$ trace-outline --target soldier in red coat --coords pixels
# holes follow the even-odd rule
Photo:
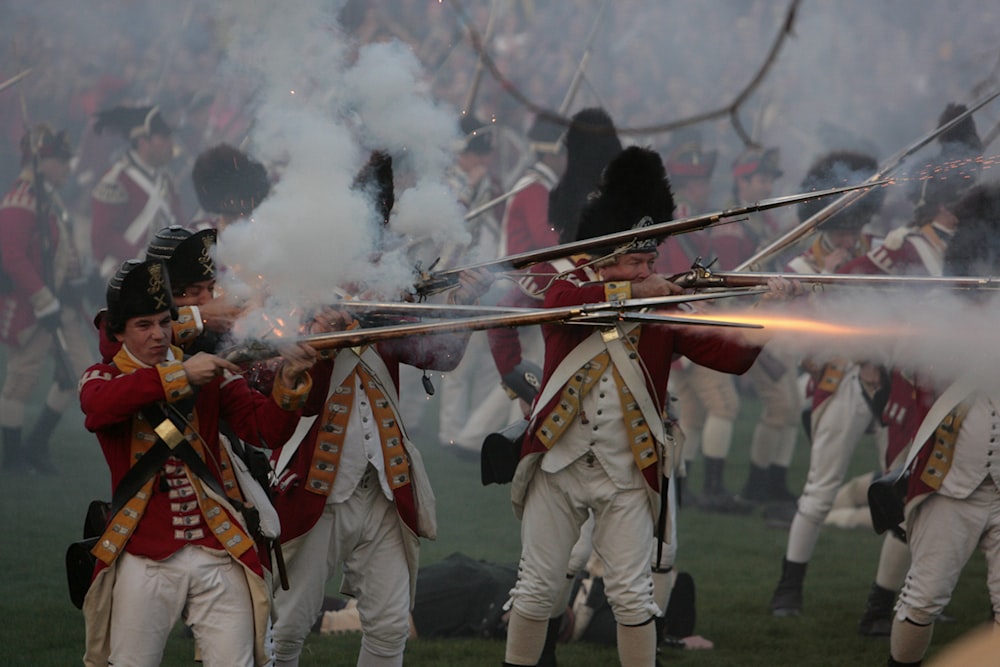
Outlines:
[[[220,444],[219,425],[224,418],[241,438],[258,446],[276,446],[291,436],[312,383],[306,371],[315,363],[316,352],[306,346],[290,346],[269,397],[250,388],[233,363],[204,352],[188,357],[171,344],[173,307],[165,266],[158,260],[143,262],[125,262],[108,286],[105,327],[122,346],[111,361],[90,366],[79,383],[80,399],[87,429],[96,433],[111,473],[114,513],[92,552],[97,558],[94,580],[83,603],[87,634],[85,665],[94,667],[112,664],[159,665],[169,634],[183,612],[195,635],[206,665],[263,665],[269,661],[263,642],[269,606],[262,562],[254,547],[254,529],[242,510],[246,503],[226,448]]]
[[[185,222],[176,188],[166,168],[173,158],[172,130],[157,107],[120,107],[98,113],[94,129],[99,135],[105,130],[118,131],[129,143],[129,149],[103,176],[93,190],[91,201],[92,206],[91,237],[92,255],[101,276],[108,280],[124,260],[141,257],[154,232],[164,227]]]
[[[748,484],[741,495],[731,495],[724,483],[726,463],[732,444],[735,425],[742,403],[733,376],[683,361],[686,368],[676,377],[680,423],[686,434],[689,460],[693,460],[699,449],[704,459],[703,490],[695,503],[704,511],[747,514],[755,507],[749,500],[756,502],[771,498],[747,492],[754,486]],[[707,233],[707,241],[700,247],[717,260],[718,268],[729,270],[747,259],[778,233],[777,220],[771,215],[763,212],[743,222],[711,228]],[[734,206],[752,203],[771,196],[775,181],[782,176],[778,149],[746,148],[732,164]],[[752,455],[751,475],[756,470],[783,480],[795,441],[777,429],[770,429],[764,446],[758,444]],[[755,385],[768,382],[775,384],[757,365],[750,378]],[[760,394],[765,402],[779,395],[769,387]]]
[[[574,114],[564,140],[566,149],[565,168],[556,184],[549,192],[546,209],[536,208],[535,215],[544,215],[544,224],[554,230],[557,242],[564,244],[584,239],[579,234],[579,216],[589,194],[596,188],[603,168],[623,150],[612,120],[602,108],[588,108]],[[524,413],[536,395],[541,376],[540,362],[543,355],[541,336],[537,327],[491,329],[487,333],[490,350],[505,389],[512,400],[521,400]],[[589,261],[589,256],[579,255],[534,266],[524,272],[524,277],[499,300],[498,305],[512,307],[537,307],[542,304],[545,292],[558,275],[578,268]],[[590,231],[596,235],[606,233],[596,228]],[[543,219],[539,216],[534,224],[538,225]]]
[[[619,658],[624,667],[654,664],[656,636],[653,618],[661,613],[655,598],[651,562],[655,541],[654,525],[661,501],[659,493],[663,475],[672,476],[680,455],[668,446],[662,418],[670,365],[675,354],[682,354],[723,371],[739,374],[749,368],[761,348],[715,332],[655,325],[634,326],[625,323],[599,332],[572,326],[544,326],[546,352],[541,393],[536,400],[512,486],[513,509],[522,521],[522,550],[508,630],[504,665],[535,665],[542,651],[550,616],[562,590],[572,548],[579,538],[581,526],[594,514],[593,546],[606,565],[606,591],[616,619]],[[658,153],[630,146],[608,166],[602,187],[585,209],[579,225],[581,236],[593,224],[626,230],[673,203]],[[625,248],[599,265],[597,282],[580,270],[555,281],[545,295],[546,308],[679,293],[682,289],[652,271],[657,246],[653,241]]]
[[[910,187],[909,198],[914,204],[913,222],[890,232],[881,244],[844,266],[845,273],[935,276],[942,276],[947,248],[963,220],[980,216],[982,197],[966,197],[979,175],[982,146],[973,118],[969,117],[939,137],[940,153],[926,165],[920,168]],[[904,459],[922,415],[934,398],[921,384],[919,374],[910,369],[893,369],[890,374],[889,399],[882,416],[888,443],[883,470],[890,470]],[[859,633],[869,636],[887,636],[890,632],[895,595],[902,585],[910,561],[907,546],[891,531],[884,538],[877,570],[859,625]],[[938,119],[939,127],[967,110],[965,105],[949,104]]]
[[[710,212],[711,181],[718,155],[717,150],[704,150],[700,131],[689,129],[682,129],[674,136],[665,153],[665,166],[675,195],[676,205],[674,218],[681,219]],[[656,267],[661,274],[672,275],[688,270],[697,258],[709,259],[711,254],[708,241],[709,231],[703,231],[671,236],[661,245]]]
[[[977,550],[984,554],[987,570],[986,582],[993,608],[993,627],[1000,623],[1000,576],[1000,492],[1000,469],[992,465],[998,452],[996,441],[1000,426],[996,371],[977,356],[978,367],[963,370],[956,378],[938,378],[937,400],[930,407],[926,401],[915,418],[919,424],[912,446],[920,448],[911,462],[905,516],[905,530],[912,560],[896,605],[891,630],[888,665],[895,666],[920,665],[932,638],[934,624],[950,601],[963,567]],[[995,275],[1000,267],[1000,247],[997,223],[1000,218],[1000,187],[996,183],[975,188],[968,196],[979,201],[977,214],[963,219],[945,255],[945,275]]]
[[[505,256],[553,246],[558,243],[558,235],[548,218],[548,198],[567,161],[563,139],[564,127],[544,117],[538,117],[528,132],[529,147],[535,154],[537,159],[516,182],[512,188],[518,191],[509,200],[502,220],[499,256]]]
[[[869,427],[879,429],[887,384],[883,367],[869,361],[835,357],[801,362],[811,374],[810,455],[809,471],[791,522],[781,576],[769,604],[773,616],[796,616],[802,612],[804,581],[807,567],[816,547],[824,521],[832,508],[837,491],[843,482],[853,453],[862,436]],[[799,273],[835,273],[863,251],[862,229],[881,208],[885,193],[875,189],[857,202],[825,221],[815,242],[804,253],[788,263],[788,270]],[[871,155],[852,151],[833,151],[814,161],[803,181],[803,189],[820,189],[864,180],[877,170],[877,161]],[[821,201],[799,204],[799,218],[806,220],[823,207]]]
[[[49,440],[72,396],[79,376],[93,360],[89,347],[91,339],[81,313],[84,278],[69,216],[56,190],[68,181],[72,149],[64,132],[56,133],[46,126],[36,126],[22,140],[21,173],[0,204],[0,261],[3,284],[0,294],[0,339],[7,347],[6,375],[0,397],[0,426],[3,436],[3,470],[22,471],[29,467],[45,475],[58,472],[49,452]],[[55,352],[56,374],[35,427],[25,440],[22,435],[27,404],[42,375],[43,368]]]

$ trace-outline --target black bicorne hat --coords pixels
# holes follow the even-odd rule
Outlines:
[[[865,153],[853,151],[834,151],[819,158],[809,169],[801,184],[802,191],[813,191],[858,184],[870,177],[878,170],[878,164],[874,157]],[[846,230],[861,230],[881,208],[885,195],[883,189],[877,188],[868,192],[849,206],[838,212],[822,223],[821,228],[825,230],[841,229]],[[799,221],[805,221],[831,203],[827,199],[816,199],[799,204],[797,210]]]
[[[172,134],[172,129],[157,106],[130,107],[124,106],[118,106],[111,109],[98,112],[95,116],[96,119],[94,129],[97,134],[102,134],[105,129],[110,129],[118,132],[127,140],[132,140],[144,136],[159,135],[168,136]]]
[[[200,205],[207,213],[242,216],[249,215],[270,192],[270,183],[266,169],[263,165],[235,147],[223,143],[208,149],[199,154],[192,169],[192,182]]]
[[[159,259],[145,261],[131,260],[125,261],[109,282],[106,293],[107,311],[106,320],[109,330],[118,333],[124,331],[127,320],[134,317],[149,316],[169,310],[172,317],[177,317],[177,310],[173,303],[170,282],[165,264]]]
[[[629,230],[651,224],[669,221],[673,216],[675,205],[671,189],[661,157],[657,152],[647,148],[632,146],[625,149],[607,165],[598,189],[587,203],[582,213],[577,238],[581,240]],[[661,239],[648,239],[631,248],[628,252],[654,252]],[[609,252],[615,248],[606,248],[602,252]]]
[[[561,153],[565,148],[564,137],[567,131],[566,127],[549,116],[539,115],[535,119],[527,134],[530,149],[536,153],[555,154]]]
[[[212,250],[217,240],[217,232],[214,228],[193,232],[180,226],[174,225],[159,230],[149,244],[146,254],[146,260],[161,260],[166,264],[172,288],[178,290],[197,282],[212,280],[215,276],[215,268]]]

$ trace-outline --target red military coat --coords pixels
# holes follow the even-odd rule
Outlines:
[[[324,425],[323,414],[329,390],[330,375],[333,369],[333,360],[325,360],[318,363],[311,372],[316,381],[303,412],[306,416],[319,415],[287,464],[286,475],[296,478],[286,489],[279,486],[273,502],[281,520],[282,530],[281,540],[286,542],[309,531],[320,517],[327,500],[327,495],[309,492],[303,485],[312,466],[319,431]],[[448,371],[454,369],[461,360],[468,337],[464,335],[439,335],[405,339],[378,343],[376,348],[389,373],[398,395],[399,387],[399,365],[403,363],[427,370]],[[396,507],[402,519],[413,531],[417,533],[416,504],[412,485],[406,485],[395,490]],[[350,433],[345,438],[345,446],[350,446]],[[280,452],[275,452],[272,458],[277,458]]]
[[[944,253],[951,236],[950,233],[932,224],[927,224],[920,228],[906,227],[897,229],[890,233],[881,245],[872,249],[866,254],[852,261],[842,272],[848,273],[934,276],[942,276]]]
[[[92,217],[91,240],[93,257],[103,277],[111,277],[124,260],[139,258],[144,255],[149,240],[156,231],[172,224],[181,224],[184,220],[180,200],[171,177],[165,170],[153,170],[140,164],[133,152],[129,150],[101,179],[92,194]],[[150,192],[154,192],[152,202]]]
[[[548,196],[556,181],[555,175],[545,164],[537,163],[513,186],[516,188],[524,186],[517,194],[513,195],[506,208],[502,225],[502,244],[499,252],[500,256],[512,255],[542,248],[552,247],[558,244],[558,233],[548,222]]]
[[[645,369],[646,384],[650,395],[662,401],[666,398],[666,387],[671,363],[675,355],[683,355],[696,363],[721,372],[742,374],[752,366],[762,348],[744,343],[706,327],[678,327],[663,325],[643,325],[638,344],[638,351]],[[546,349],[543,377],[543,387],[566,356],[593,332],[589,327],[554,325],[543,325]],[[556,308],[606,301],[604,282],[576,283],[567,280],[557,280],[546,294],[545,307]],[[546,448],[536,436],[536,425],[541,424],[557,405],[560,398],[558,393],[535,414],[527,432],[521,453],[522,458],[530,454],[546,452]],[[642,471],[651,489],[659,489],[659,466],[649,466]],[[583,272],[579,270],[574,277],[580,281],[585,279]]]
[[[116,355],[114,364],[100,363],[91,366],[80,380],[80,399],[87,429],[96,433],[111,474],[112,490],[116,489],[133,462],[131,457],[133,419],[146,405],[168,400],[163,378],[156,367],[136,367],[125,373],[119,366],[128,366],[126,350]],[[293,432],[300,416],[301,400],[287,409],[279,406],[279,400],[309,391],[307,386],[294,393],[277,387],[270,397],[252,390],[242,377],[227,373],[198,389],[194,410],[198,423],[198,430],[208,454],[205,458],[205,464],[221,484],[223,479],[219,466],[222,456],[219,438],[219,421],[225,419],[240,438],[256,446],[273,447],[283,443]],[[189,543],[175,538],[169,494],[158,491],[155,483],[147,506],[125,548],[130,553],[158,560],[166,558]],[[261,573],[261,564],[254,550],[249,550],[241,559],[254,571]],[[224,548],[209,531],[204,538],[212,548]],[[176,357],[180,355],[179,348],[173,348]],[[104,564],[99,560],[98,572]]]
[[[35,324],[34,310],[48,305],[56,296],[51,290],[62,285],[66,280],[79,277],[80,273],[79,259],[68,234],[64,234],[59,224],[60,216],[65,215],[62,203],[54,191],[48,191],[49,207],[48,228],[49,250],[43,250],[43,229],[36,221],[36,201],[31,170],[25,170],[0,202],[0,261],[8,286],[0,292],[0,341],[10,344],[19,344],[17,337],[24,330]],[[51,262],[53,276],[44,276],[44,261]]]

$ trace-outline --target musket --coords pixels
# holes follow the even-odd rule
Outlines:
[[[761,294],[765,289],[741,289],[709,294],[677,295],[624,300],[617,302],[604,302],[557,308],[527,309],[521,312],[380,327],[368,329],[361,328],[278,340],[252,340],[219,352],[220,356],[235,363],[245,363],[278,356],[278,343],[287,344],[304,343],[319,351],[347,348],[410,337],[556,323],[607,326],[623,321],[636,321],[662,324],[729,327],[760,329],[761,325],[699,320],[679,315],[669,315],[636,311],[704,300]]]
[[[585,49],[574,73],[566,93],[558,109],[558,115],[562,117],[567,114],[574,98],[584,77],[585,71],[590,58],[594,40],[601,24],[610,0],[604,0],[601,5],[598,13],[592,26],[587,39]]]
[[[26,100],[23,87],[19,91],[22,117],[30,156],[35,202],[35,217],[41,240],[42,278],[45,284],[50,287],[54,296],[57,296],[55,285],[53,260],[54,254],[48,220],[51,213],[48,197],[45,191],[45,181],[40,169],[38,152],[28,113]],[[63,390],[73,389],[77,384],[69,349],[61,324],[57,322],[51,329],[56,348],[55,363],[55,382]],[[30,67],[15,77],[18,82],[30,71]]]
[[[570,84],[557,112],[554,116],[550,113],[544,114],[565,123],[564,118],[568,111],[583,79],[585,69],[591,53],[593,42],[610,0],[604,0],[589,34],[586,47],[571,80]],[[508,191],[494,198],[467,212],[464,217],[465,222],[473,219],[506,201],[522,190],[533,184],[532,180],[516,185]],[[477,78],[481,73],[481,67],[482,61],[480,58],[480,66],[477,70]]]
[[[532,181],[528,180],[516,185],[508,191],[491,199],[475,208],[468,211],[463,218],[466,222],[477,217],[501,203],[504,202],[522,190],[535,183]]]
[[[829,287],[856,287],[894,289],[907,288],[922,288],[926,289],[941,288],[963,290],[1000,289],[1000,278],[988,277],[952,277],[878,275],[856,274],[808,274],[769,272],[713,271],[697,264],[688,272],[674,276],[669,279],[684,288],[720,288],[731,289],[766,285],[770,279],[777,278],[795,281],[816,291]]]
[[[0,92],[1,92],[16,84],[32,72],[32,68],[29,67],[0,84]]]
[[[462,271],[484,269],[501,272],[516,270],[555,259],[610,246],[628,246],[646,239],[664,237],[696,231],[719,225],[732,223],[749,213],[768,210],[860,189],[880,186],[890,182],[886,180],[860,184],[767,199],[751,204],[651,225],[640,228],[531,251],[437,272],[421,271],[414,287],[415,293],[424,296],[445,290],[457,284],[459,275]]]
[[[862,189],[844,194],[772,242],[736,267],[737,271],[759,268],[762,262],[809,234],[821,224],[865,195],[867,190]],[[964,112],[905,147],[892,156],[873,174],[864,182],[872,186],[882,182],[892,173],[909,157],[941,135],[960,123],[1000,95],[1000,88],[975,103]]]
[[[483,56],[481,53],[477,63],[471,87],[467,94],[462,107],[462,113],[472,115],[473,113],[473,105],[479,89],[484,69]],[[492,31],[496,16],[496,0],[491,0],[490,11],[486,26],[482,43],[482,48],[485,49],[492,35]]]

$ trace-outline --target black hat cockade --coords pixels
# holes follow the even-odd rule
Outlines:
[[[122,333],[129,318],[153,315],[169,310],[172,317],[177,318],[177,310],[173,302],[169,277],[164,263],[158,259],[144,261],[132,260],[125,261],[109,282],[106,293],[107,311],[105,318],[106,327],[113,333]]]
[[[101,135],[105,129],[110,129],[119,133],[126,139],[131,141],[141,137],[149,137],[153,135],[168,136],[172,135],[172,129],[157,106],[130,107],[124,106],[117,106],[111,109],[98,112],[95,116],[94,132]]]
[[[819,158],[809,169],[801,184],[802,191],[814,191],[856,184],[864,181],[873,175],[879,167],[875,158],[865,153],[853,151],[834,151]],[[881,208],[886,193],[880,187],[866,193],[860,198],[822,223],[820,228],[824,230],[861,230]],[[819,199],[804,202],[798,205],[797,212],[800,221],[805,221],[830,204],[828,200]]]
[[[66,130],[56,132],[49,126],[45,124],[38,124],[31,128],[23,135],[20,143],[21,161],[22,165],[29,163],[33,158],[41,159],[52,158],[70,160],[73,156],[73,151]]]
[[[217,239],[217,232],[214,228],[193,232],[180,226],[174,225],[159,230],[149,244],[146,254],[146,260],[160,260],[165,262],[173,291],[180,291],[194,283],[214,280],[215,274],[213,252]]]
[[[606,166],[598,189],[587,203],[581,215],[578,239],[587,239],[669,221],[673,217],[675,205],[671,189],[661,157],[656,151],[638,146],[627,147]],[[662,239],[649,238],[631,245],[624,251],[628,253],[642,253],[655,252]],[[611,253],[616,248],[606,248],[594,252],[601,254]]]
[[[192,169],[192,181],[199,204],[206,212],[214,214],[244,216],[249,215],[269,194],[271,185],[265,166],[233,146],[223,143],[208,149],[199,154]]]

